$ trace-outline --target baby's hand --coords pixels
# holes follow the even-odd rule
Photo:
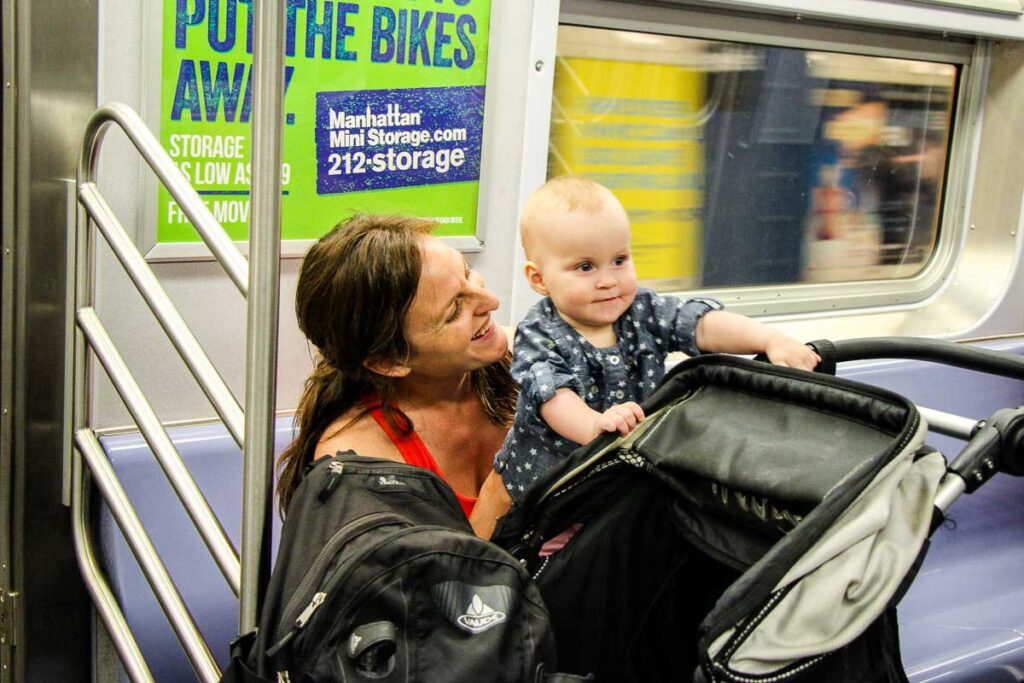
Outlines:
[[[595,430],[595,436],[603,432],[618,432],[622,435],[626,435],[640,422],[645,418],[642,408],[636,402],[626,402],[614,406],[596,416],[594,424]]]
[[[786,335],[779,333],[771,338],[765,348],[765,353],[773,364],[813,371],[821,360],[820,356],[809,347]]]

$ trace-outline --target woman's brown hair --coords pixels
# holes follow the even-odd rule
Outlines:
[[[299,328],[319,351],[313,371],[307,380],[294,418],[300,433],[279,457],[277,493],[282,516],[327,427],[340,416],[352,410],[364,397],[375,395],[381,400],[386,420],[397,433],[411,433],[413,425],[392,407],[395,379],[369,371],[363,364],[368,357],[402,362],[411,354],[403,323],[416,293],[422,267],[421,237],[430,233],[435,224],[425,220],[401,216],[382,216],[359,214],[339,224],[313,246],[305,256],[299,275],[296,294],[296,314]],[[504,426],[511,424],[517,389],[509,373],[507,359],[474,372],[471,381],[492,423]],[[354,416],[350,425],[365,413]]]

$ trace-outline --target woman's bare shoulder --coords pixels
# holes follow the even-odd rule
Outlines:
[[[333,454],[339,451],[351,450],[361,455],[399,461],[403,461],[400,453],[384,432],[369,415],[358,416],[350,425],[351,418],[346,415],[334,421],[325,431],[316,448],[314,459]]]

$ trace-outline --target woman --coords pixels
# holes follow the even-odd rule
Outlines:
[[[517,389],[508,372],[508,339],[490,315],[500,304],[458,252],[430,234],[432,222],[408,217],[359,215],[337,226],[313,246],[304,259],[297,286],[296,310],[299,327],[320,353],[300,401],[296,418],[300,430],[297,439],[280,455],[278,495],[284,513],[306,465],[314,459],[349,449],[362,455],[379,457],[433,469],[452,486],[475,531],[484,538],[491,535],[496,518],[504,513],[511,501],[491,463],[511,424]]]

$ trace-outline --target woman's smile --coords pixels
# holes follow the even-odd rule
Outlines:
[[[479,329],[471,338],[471,341],[477,341],[482,339],[489,338],[494,329],[494,325],[492,320],[488,319],[484,326]]]

